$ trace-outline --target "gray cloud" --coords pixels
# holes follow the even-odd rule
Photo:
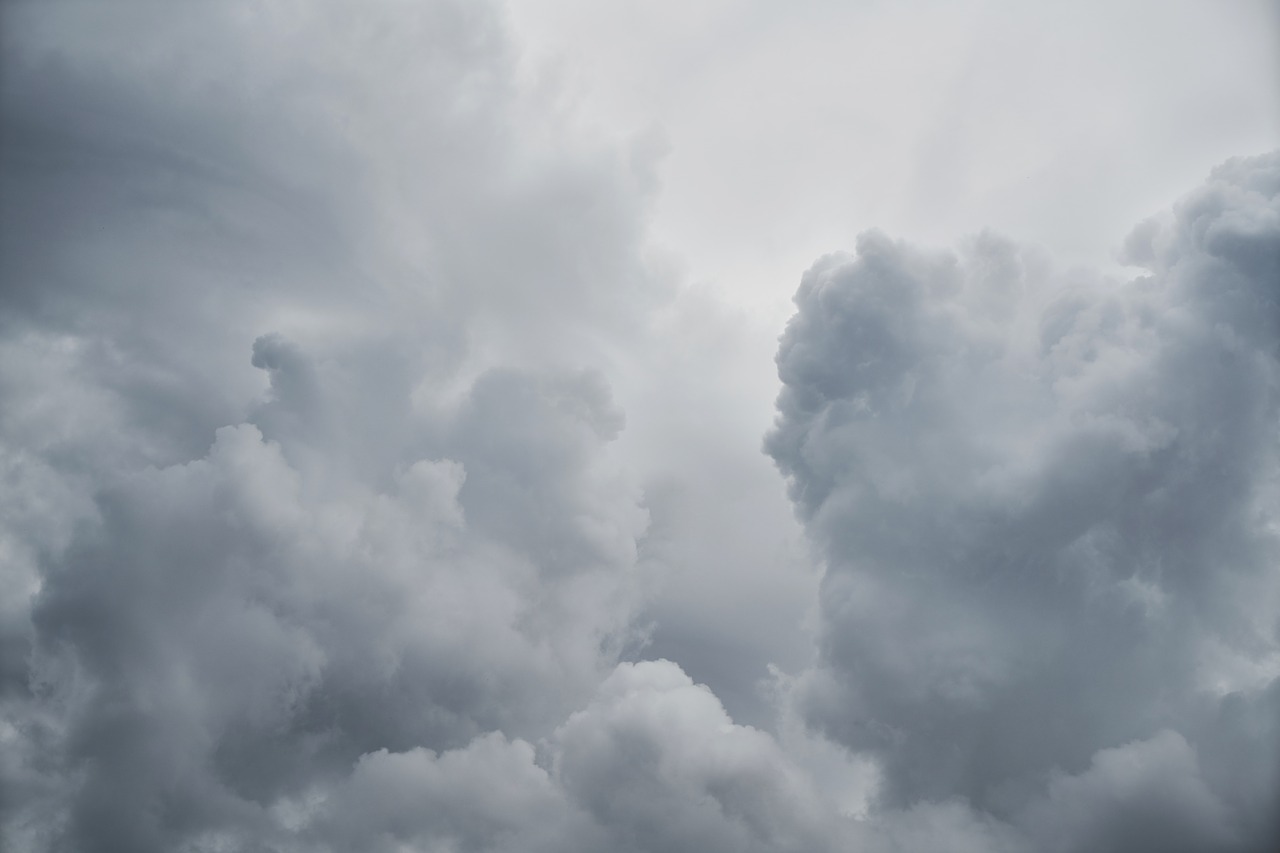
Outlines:
[[[601,360],[597,337],[624,334],[656,285],[639,255],[638,224],[649,179],[627,154],[570,137],[553,107],[516,90],[506,38],[491,8],[445,2],[352,12],[339,3],[289,9],[269,4],[198,4],[182,9],[146,4],[5,4],[3,331],[4,611],[5,839],[17,849],[148,850],[280,847],[292,836],[285,804],[335,786],[361,797],[391,753],[437,750],[446,767],[489,760],[491,743],[546,734],[589,698],[631,637],[637,540],[648,524],[638,488],[606,450],[624,424],[605,379],[582,366]],[[352,825],[333,836],[367,840],[382,830]]]
[[[594,698],[536,745],[495,734],[482,736],[460,749],[437,753],[421,748],[400,752],[379,751],[361,756],[350,776],[297,805],[298,838],[326,849],[397,849],[403,843],[414,849],[620,851],[699,850],[849,850],[864,833],[854,822],[836,817],[819,791],[766,732],[733,724],[709,688],[695,684],[671,661],[659,660],[621,665],[601,683]]]
[[[3,630],[3,843],[16,850],[469,850],[810,849],[831,816],[808,801],[809,782],[768,733],[734,725],[716,698],[671,663],[617,664],[642,652],[648,620],[638,617],[657,565],[648,506],[672,511],[657,492],[646,495],[617,447],[627,421],[601,369],[647,334],[645,310],[666,293],[642,248],[641,227],[653,179],[644,152],[583,138],[552,101],[519,88],[500,22],[485,5],[444,2],[377,6],[354,16],[344,5],[202,4],[180,9],[148,4],[11,4],[5,7],[3,324],[0,328]],[[732,678],[748,685],[765,672],[758,661]],[[650,824],[668,806],[681,808],[671,826]],[[633,748],[655,761],[634,767]]]
[[[672,662],[660,660],[619,665],[585,707],[574,713],[537,747],[493,735],[475,740],[463,750],[436,755],[420,749],[398,755],[381,752],[364,756],[346,783],[324,795],[312,818],[328,838],[356,830],[362,844],[377,836],[426,849],[451,843],[464,850],[813,850],[846,849],[861,834],[855,824],[835,818],[820,794],[766,732],[734,724],[708,688],[695,684]]]
[[[860,237],[856,254],[824,257],[804,277],[777,359],[784,386],[767,448],[789,480],[794,504],[825,556],[820,663],[803,681],[798,700],[814,725],[848,746],[881,756],[886,808],[954,797],[1032,832],[1038,849],[1267,849],[1276,838],[1273,815],[1280,752],[1274,703],[1278,651],[1277,453],[1280,224],[1279,157],[1231,160],[1166,217],[1135,230],[1126,251],[1150,273],[1125,284],[1070,275],[1055,285],[1037,254],[985,233],[958,254],[924,251],[871,232]],[[1248,758],[1223,743],[1243,738],[1256,744]],[[1248,792],[1233,780],[1228,763],[1251,779]],[[1239,708],[1241,722],[1227,722],[1227,707]]]
[[[246,3],[4,3],[0,104],[0,842],[17,851],[583,850],[1069,850],[1265,845],[1275,780],[1275,564],[1276,186],[1274,159],[1230,163],[1171,215],[1140,225],[1125,250],[1152,273],[1125,286],[1081,275],[1067,288],[1038,253],[983,234],[957,256],[864,236],[857,258],[828,257],[808,275],[783,344],[781,417],[769,443],[825,567],[816,665],[805,670],[804,610],[813,577],[757,438],[762,427],[743,318],[693,291],[671,300],[670,273],[645,244],[653,143],[593,139],[557,95],[525,84],[499,10],[482,3]]]
[[[818,793],[767,733],[733,724],[713,694],[704,686],[696,685],[671,662],[659,661],[622,666],[602,684],[599,694],[586,709],[573,715],[556,733],[553,765],[564,786],[618,839],[606,849],[643,850],[816,850],[832,848],[834,827]]]
[[[32,700],[54,719],[57,753],[81,780],[72,789],[72,833],[84,849],[162,849],[193,830],[235,821],[377,749],[458,747],[484,731],[537,732],[552,726],[588,694],[626,625],[626,554],[607,553],[584,565],[513,547],[470,526],[458,498],[467,476],[464,464],[448,459],[417,461],[397,474],[392,488],[381,492],[344,479],[326,484],[329,469],[299,470],[252,424],[221,428],[206,458],[134,474],[97,494],[98,521],[60,554],[46,557],[32,615],[35,638]],[[643,513],[633,507],[618,523],[633,538],[643,526]],[[537,455],[544,449],[535,440],[521,448]],[[513,417],[537,415],[516,404]]]

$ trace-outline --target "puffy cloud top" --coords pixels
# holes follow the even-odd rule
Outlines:
[[[765,445],[789,480],[796,507],[825,555],[820,665],[808,675],[801,702],[811,722],[846,745],[882,756],[886,806],[953,797],[1057,839],[1041,849],[1267,849],[1275,839],[1280,667],[1280,561],[1277,420],[1280,415],[1280,154],[1226,163],[1168,216],[1142,224],[1125,244],[1129,258],[1150,271],[1127,284],[1070,274],[1056,287],[1037,253],[984,233],[957,254],[920,250],[873,232],[860,237],[856,254],[824,257],[804,277],[779,353],[779,418]]]

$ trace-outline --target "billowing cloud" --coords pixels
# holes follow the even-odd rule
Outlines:
[[[563,784],[618,840],[606,849],[663,850],[821,850],[831,845],[830,811],[811,784],[765,732],[733,724],[713,694],[704,686],[696,685],[671,662],[659,661],[623,666],[602,684],[598,697],[586,709],[573,715],[556,733],[554,767]]]
[[[467,1],[126,3],[3,3],[0,134],[0,845],[19,851],[947,851],[1264,849],[1272,834],[1277,714],[1277,159],[1233,161],[1172,213],[1139,226],[1125,250],[1151,274],[1127,284],[1056,272],[1038,253],[985,233],[955,256],[864,235],[856,257],[827,257],[806,278],[778,360],[785,388],[769,443],[806,529],[799,532],[758,440],[770,413],[753,366],[773,335],[706,292],[684,288],[644,236],[654,181],[654,135],[614,140],[588,130],[549,82],[523,71],[499,7]],[[802,532],[823,562],[813,666],[805,611],[816,582]]]
[[[1051,271],[1038,253],[985,233],[957,253],[924,251],[873,232],[860,237],[856,254],[825,256],[805,276],[777,360],[784,386],[767,449],[789,479],[794,504],[825,558],[819,664],[801,680],[797,700],[809,722],[843,745],[880,756],[885,809],[954,798],[1033,833],[1036,849],[1269,849],[1276,837],[1280,648],[1280,557],[1277,422],[1280,410],[1280,156],[1229,161],[1166,216],[1140,225],[1125,245],[1129,260],[1149,272],[1127,283]]]
[[[624,662],[602,682],[594,698],[536,745],[494,733],[477,738],[462,748],[438,753],[420,747],[398,753],[382,750],[362,755],[347,778],[332,786],[321,786],[275,810],[278,818],[293,821],[293,842],[325,849],[409,849],[619,851],[704,850],[846,850],[861,833],[855,823],[836,816],[822,795],[768,733],[733,723],[708,687],[696,685],[671,661]]]
[[[342,4],[200,4],[181,9],[145,4],[5,4],[2,388],[3,392],[5,831],[16,849],[161,850],[273,845],[289,835],[286,805],[333,785],[359,793],[433,749],[446,769],[465,762],[502,771],[502,745],[545,735],[586,703],[632,639],[637,541],[648,525],[638,486],[607,450],[624,425],[593,341],[635,325],[630,313],[658,288],[637,248],[648,168],[623,149],[578,141],[551,103],[518,90],[500,19],[484,5],[442,2],[350,10]]]
[[[767,732],[734,724],[716,697],[671,662],[636,663],[655,628],[638,613],[667,554],[716,535],[650,533],[650,507],[673,514],[660,489],[648,493],[617,447],[627,421],[605,369],[643,333],[666,286],[643,249],[642,219],[653,184],[647,142],[633,147],[576,133],[554,97],[519,84],[500,18],[486,4],[441,2],[367,6],[250,3],[5,5],[2,324],[0,328],[3,692],[3,846],[17,850],[501,850],[812,849],[830,820],[805,775]],[[765,671],[735,662],[734,682],[748,685]]]

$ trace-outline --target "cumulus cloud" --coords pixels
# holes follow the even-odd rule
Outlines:
[[[639,225],[650,178],[625,149],[572,136],[555,106],[519,89],[499,16],[483,4],[387,4],[357,14],[343,4],[5,5],[3,304],[4,679],[6,842],[18,849],[139,850],[262,848],[280,844],[314,792],[337,785],[358,800],[390,774],[475,763],[478,779],[526,756],[507,739],[543,736],[583,705],[632,639],[637,542],[648,524],[638,487],[608,451],[625,421],[602,374],[600,336],[627,335],[632,311],[661,288],[639,252]]]
[[[819,662],[801,681],[796,698],[810,723],[850,748],[878,755],[883,775],[881,807],[895,810],[954,798],[1031,833],[1037,849],[1268,849],[1274,841],[1280,741],[1274,697],[1280,666],[1277,417],[1280,413],[1280,267],[1280,156],[1231,160],[1165,216],[1140,225],[1126,243],[1127,259],[1149,271],[1128,283],[1052,271],[1039,253],[986,233],[956,252],[929,252],[871,231],[859,239],[856,254],[825,256],[805,276],[777,358],[783,389],[767,449],[787,477],[795,506],[825,558]],[[1225,743],[1243,739],[1257,747],[1247,756]]]
[[[823,567],[815,664],[805,669],[804,606],[815,581],[757,437],[769,412],[739,355],[757,348],[730,310],[693,290],[672,299],[671,273],[645,243],[654,146],[588,134],[553,90],[527,84],[499,8],[477,2],[237,3],[3,3],[0,131],[0,843],[15,851],[684,850],[898,851],[1264,848],[1275,836],[1277,681],[1277,159],[1234,160],[1171,213],[1138,226],[1125,251],[1150,274],[1125,284],[1058,272],[1037,252],[985,233],[954,255],[864,235],[855,256],[826,257],[804,279],[778,361],[784,388],[769,446]],[[776,654],[788,659],[767,690],[755,690]]]
[[[76,769],[72,814],[78,844],[161,849],[185,831],[234,819],[378,749],[460,746],[483,731],[536,732],[547,729],[585,699],[624,637],[628,557],[609,536],[637,535],[644,513],[633,505],[602,535],[598,518],[612,507],[547,504],[548,525],[535,518],[506,541],[470,523],[461,501],[468,475],[465,463],[447,458],[418,460],[396,473],[385,491],[300,470],[253,423],[220,428],[205,458],[128,475],[95,495],[97,517],[60,552],[42,558],[41,585],[32,607],[31,701],[45,711],[60,761]],[[514,404],[511,416],[535,422],[542,399],[533,392],[528,407]],[[508,472],[498,446],[489,454],[490,471]],[[535,440],[519,448],[518,459],[547,450]],[[561,551],[536,548],[548,527]],[[559,484],[529,487],[554,494]]]
[[[830,848],[833,838],[827,819],[831,813],[812,785],[766,732],[733,724],[714,695],[706,687],[694,684],[677,666],[665,660],[622,666],[603,683],[596,698],[586,709],[571,716],[555,735],[556,752],[553,765],[562,783],[618,840],[606,849],[662,850],[679,849],[722,850],[817,850]]]
[[[400,752],[378,751],[361,756],[348,778],[278,811],[292,814],[297,838],[325,849],[410,849],[621,851],[702,850],[846,850],[861,833],[853,822],[837,817],[822,795],[768,733],[733,723],[708,687],[697,685],[672,661],[661,660],[621,664],[600,685],[593,699],[536,745],[496,733],[482,736],[461,748],[440,753],[421,748]]]
[[[672,513],[617,452],[627,421],[606,368],[641,335],[668,286],[643,247],[642,226],[653,177],[645,151],[578,133],[555,99],[521,87],[499,14],[483,3],[386,3],[354,12],[343,4],[240,3],[171,7],[147,3],[5,4],[0,357],[0,488],[3,846],[17,850],[497,850],[812,849],[828,820],[803,772],[765,731],[735,725],[716,698],[673,663],[636,663],[653,629],[637,614],[675,536],[650,533],[650,506]],[[739,664],[738,684],[765,674]]]

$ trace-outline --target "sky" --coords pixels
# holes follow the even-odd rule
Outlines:
[[[0,40],[0,847],[17,851],[729,851],[1264,852],[1280,846],[1280,52],[1280,5],[1252,0],[1111,3],[529,0],[3,1]]]

